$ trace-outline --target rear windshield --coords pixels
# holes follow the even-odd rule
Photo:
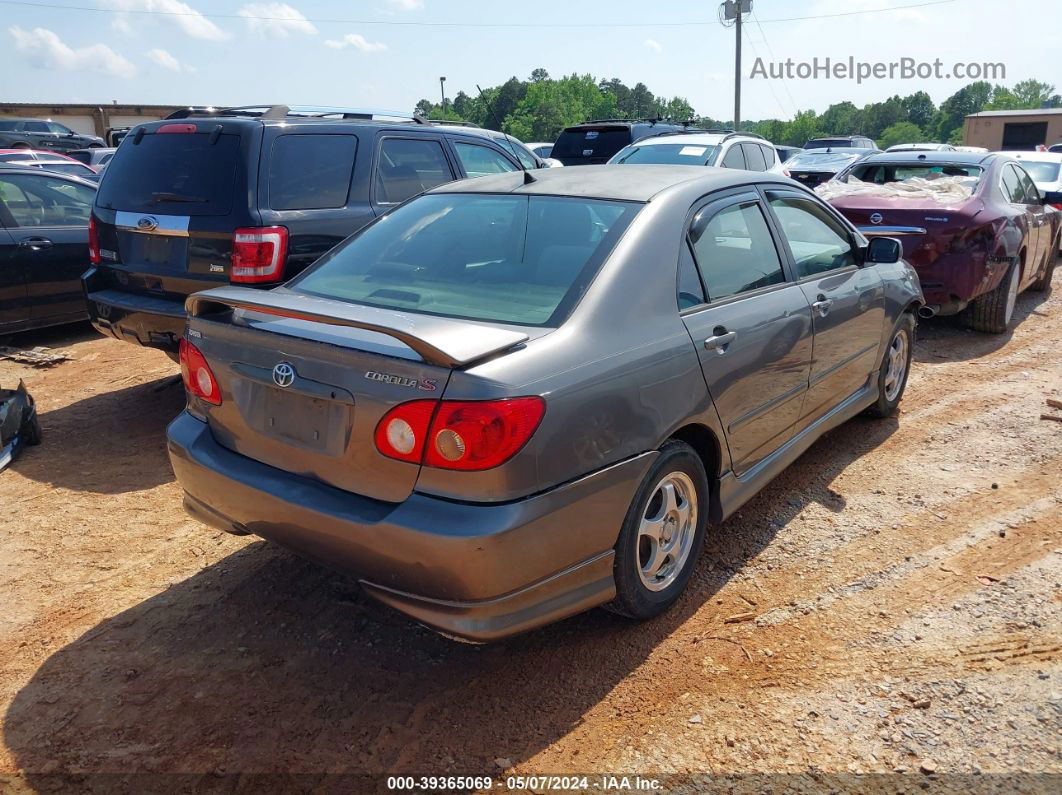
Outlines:
[[[238,135],[222,134],[211,144],[211,133],[144,134],[139,144],[130,139],[121,146],[108,166],[108,177],[97,196],[97,204],[105,208],[124,211],[195,216],[215,216],[229,214],[232,205],[240,139]]]
[[[617,152],[632,141],[630,128],[626,126],[606,128],[580,128],[568,129],[561,133],[553,147],[551,157],[559,159],[610,158]]]
[[[804,147],[806,149],[817,149],[831,147],[855,147],[860,145],[847,138],[825,138],[821,139],[809,140]]]
[[[75,163],[69,162],[41,161],[35,161],[33,165],[47,171],[63,173],[81,177],[94,176],[95,172],[90,167]]]
[[[796,154],[786,161],[787,166],[793,168],[807,167],[828,170],[839,170],[856,159],[862,156],[862,152],[818,152],[812,151]]]
[[[530,326],[556,326],[568,314],[641,205],[636,203],[554,197],[481,194],[430,194],[414,199],[369,226],[323,258],[320,262],[288,286],[296,291],[361,304],[429,314]]]
[[[720,147],[714,145],[692,144],[673,143],[675,144],[655,144],[639,146],[629,146],[619,152],[610,162],[616,164],[661,164],[708,165],[712,163]]]
[[[1043,162],[1020,160],[1021,164],[1034,182],[1054,182],[1059,179],[1060,167],[1060,163]]]
[[[975,189],[982,174],[982,168],[970,165],[916,163],[914,164],[869,164],[855,167],[851,173],[856,179],[877,184],[885,184],[907,180],[915,177],[930,180],[946,177],[963,177],[962,184],[971,190]]]

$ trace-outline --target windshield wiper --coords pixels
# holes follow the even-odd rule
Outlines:
[[[208,199],[201,197],[184,195],[170,192],[154,192],[151,194],[153,203],[168,202],[201,203],[208,201]]]

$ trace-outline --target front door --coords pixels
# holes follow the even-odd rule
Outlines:
[[[793,436],[808,383],[812,350],[811,308],[800,287],[789,280],[776,241],[769,227],[762,202],[757,194],[748,191],[696,207],[689,228],[681,268],[688,276],[680,281],[679,305],[683,310],[683,319],[697,349],[704,378],[727,435],[734,471],[739,475],[752,468]],[[695,267],[703,283],[699,286],[690,268]]]
[[[885,317],[883,281],[874,267],[861,268],[856,241],[847,228],[819,203],[796,191],[767,191],[768,202],[790,255],[795,278],[811,306],[814,332],[814,348],[809,387],[800,418],[810,421],[825,413],[863,387],[876,368]]]

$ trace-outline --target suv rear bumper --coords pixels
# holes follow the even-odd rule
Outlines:
[[[488,641],[520,633],[607,602],[614,597],[613,548],[633,494],[656,454],[647,453],[537,495],[509,503],[462,503],[414,493],[400,504],[388,503],[360,496],[253,461],[217,444],[207,424],[184,412],[167,428],[169,454],[190,514],[204,523],[229,532],[257,535],[272,540],[324,565],[356,576],[369,595],[444,633],[475,641]]]
[[[82,283],[86,297],[89,319],[100,333],[123,341],[161,349],[173,354],[177,353],[180,340],[184,333],[186,316],[183,302],[174,301],[111,289],[98,289],[96,268],[92,268],[82,276]]]

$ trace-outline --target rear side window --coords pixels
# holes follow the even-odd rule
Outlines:
[[[49,132],[48,126],[45,122],[35,121],[26,121],[24,125],[23,129],[32,132]]]
[[[776,156],[777,158],[776,150],[769,146],[760,144],[760,147],[763,154],[766,168],[767,171],[776,164]]]
[[[746,169],[745,159],[742,153],[742,149],[740,145],[733,145],[725,155],[720,165],[725,168]]]
[[[756,171],[766,171],[766,164],[762,152],[757,144],[742,144],[748,170]]]
[[[524,325],[558,326],[576,302],[641,205],[627,202],[510,194],[434,193],[419,197],[372,224],[333,251],[288,286],[293,290],[355,303],[429,314]]]
[[[1003,192],[1008,201],[1013,203],[1020,204],[1025,202],[1025,192],[1015,169],[1008,165],[1003,172],[1002,178]]]
[[[454,149],[468,177],[476,177],[490,174],[503,173],[517,170],[513,164],[499,153],[487,147],[455,141]]]
[[[762,211],[758,203],[754,201],[728,207],[712,215],[709,210],[703,210],[695,217],[690,229],[690,236],[699,269],[711,300],[717,300],[786,281],[778,254]]]
[[[8,121],[0,120],[0,131],[12,131],[17,129],[17,121]]]
[[[1022,186],[1026,202],[1032,204],[1042,204],[1042,200],[1039,191],[1025,170],[1017,166],[1011,166],[1018,174],[1019,180]]]
[[[240,136],[232,134],[221,134],[213,144],[210,133],[144,134],[138,145],[131,140],[120,148],[108,166],[108,178],[102,181],[97,200],[99,206],[123,211],[194,216],[217,216],[229,214],[232,207],[239,150]]]
[[[270,209],[281,210],[340,208],[346,206],[358,142],[354,135],[306,135],[281,135],[273,142],[268,175],[268,201]]]
[[[397,204],[437,185],[453,181],[454,175],[439,141],[389,138],[382,143],[376,179],[376,202],[383,204]]]

